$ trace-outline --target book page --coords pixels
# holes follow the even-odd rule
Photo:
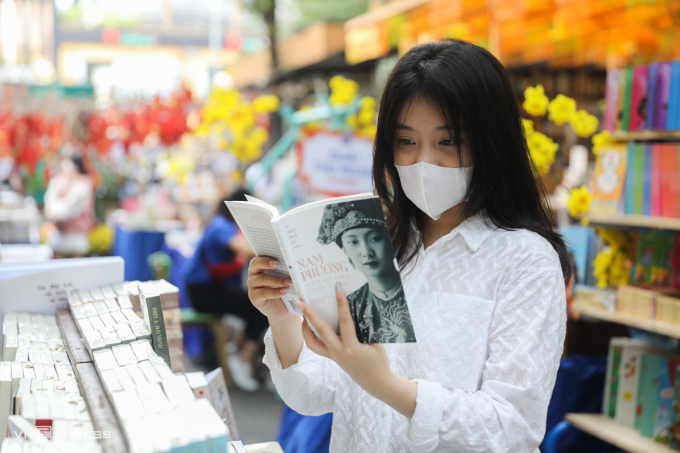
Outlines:
[[[312,307],[328,325],[337,330],[338,318],[335,284],[339,283],[347,297],[359,340],[364,343],[386,343],[415,342],[415,337],[403,290],[399,272],[379,197],[373,196],[368,198],[364,195],[358,199],[342,197],[329,199],[288,215],[282,215],[277,222],[282,240],[286,243],[289,259],[289,265],[302,299]]]
[[[295,215],[304,211],[312,209],[317,209],[326,205],[330,202],[335,203],[354,200],[370,198],[377,197],[373,193],[367,192],[359,194],[348,195],[326,199],[319,200],[300,206],[294,208],[281,215],[281,217]],[[254,199],[261,203],[265,203],[262,200]]]
[[[267,207],[257,203],[232,201],[226,203],[243,234],[256,255],[270,257],[276,260],[277,264],[276,268],[265,272],[280,277],[290,278],[288,267],[272,223],[273,213]],[[281,296],[290,313],[302,314],[296,306],[299,299],[295,288],[290,287],[287,294]]]

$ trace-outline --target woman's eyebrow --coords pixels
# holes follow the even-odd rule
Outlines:
[[[402,123],[398,123],[400,124],[397,124],[395,129],[398,130],[402,130],[413,131],[415,130],[411,127]],[[445,125],[441,125],[437,127],[434,129],[437,131],[449,131],[453,130],[449,127]]]

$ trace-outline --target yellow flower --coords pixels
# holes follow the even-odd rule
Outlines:
[[[538,132],[534,132],[527,138],[527,142],[529,149],[531,158],[537,171],[538,175],[543,175],[547,174],[554,160],[556,151],[560,147],[553,140],[543,134]]]
[[[530,135],[534,132],[533,121],[526,119],[522,118],[522,122],[524,127],[525,136],[529,136]]]
[[[360,109],[363,110],[374,110],[376,106],[376,99],[371,96],[364,96],[360,101]]]
[[[545,115],[549,100],[545,95],[543,86],[539,84],[535,87],[527,87],[524,93],[525,99],[523,105],[524,109],[530,114],[534,116],[541,116]]]
[[[550,101],[548,107],[550,121],[554,121],[556,125],[560,126],[568,122],[576,111],[576,101],[573,99],[559,93],[554,100]]]
[[[91,252],[92,252],[98,255],[105,255],[110,253],[114,235],[113,231],[105,224],[100,224],[100,225],[91,230],[88,234]]]
[[[331,90],[331,94],[329,98],[329,103],[332,105],[343,105],[350,104],[354,99],[358,91],[359,86],[356,82],[338,75],[330,79],[329,84]]]
[[[608,144],[612,143],[610,131],[603,131],[599,133],[592,136],[593,150],[594,155],[598,155],[602,147]]]
[[[345,123],[350,127],[353,129],[356,129],[358,125],[357,120],[357,116],[355,115],[347,115],[345,119]]]
[[[596,230],[608,247],[598,254],[593,262],[594,269],[593,274],[597,280],[597,285],[600,288],[615,287],[622,285],[628,284],[631,265],[629,258],[628,258],[632,244],[632,238],[621,230],[605,229],[597,226]]]
[[[584,110],[578,110],[570,119],[570,123],[572,127],[578,136],[583,137],[587,137],[593,134],[597,129],[599,123],[597,118],[593,115]]]
[[[377,126],[373,124],[374,125],[368,125],[361,128],[357,131],[357,135],[361,137],[372,139],[374,139],[377,131]]]
[[[253,107],[256,113],[270,113],[278,110],[280,105],[280,101],[277,96],[273,95],[263,95],[256,98],[253,103]]]
[[[268,141],[269,135],[268,131],[263,127],[259,126],[254,128],[250,135],[250,139],[255,143],[256,143],[260,146],[264,145]]]
[[[375,124],[376,118],[376,114],[375,110],[362,109],[359,113],[358,118],[358,123],[364,126]]]
[[[589,212],[590,207],[593,197],[585,185],[578,188],[572,189],[570,192],[569,198],[567,202],[567,206],[569,213],[572,217],[578,217]]]
[[[608,271],[613,259],[612,249],[608,248],[598,253],[598,254],[593,262],[593,274],[597,280],[596,286],[599,288],[606,288],[608,285]]]

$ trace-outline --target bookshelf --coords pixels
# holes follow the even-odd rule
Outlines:
[[[664,217],[656,217],[641,215],[615,214],[590,213],[582,217],[589,219],[588,220],[591,224],[633,227],[641,227],[680,231],[680,219]]]
[[[618,141],[649,141],[672,140],[680,140],[680,130],[645,130],[643,131],[615,131],[611,132],[611,139]]]
[[[625,325],[676,338],[680,338],[680,326],[678,326],[649,319],[639,317],[625,313],[621,313],[616,311],[610,311],[587,304],[581,303],[577,300],[572,304],[572,308],[584,315],[601,320]]]
[[[572,426],[631,453],[654,453],[669,452],[668,446],[655,442],[651,439],[641,435],[633,428],[617,423],[610,419],[600,414],[585,414],[569,413],[565,418]]]

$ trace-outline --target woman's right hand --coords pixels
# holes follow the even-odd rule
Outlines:
[[[291,286],[291,280],[287,278],[278,277],[265,273],[265,271],[275,269],[275,260],[267,257],[256,257],[251,260],[248,271],[249,277],[247,281],[249,298],[255,307],[269,319],[270,324],[282,322],[287,319],[289,312],[281,298],[281,295],[287,293],[287,288]]]

